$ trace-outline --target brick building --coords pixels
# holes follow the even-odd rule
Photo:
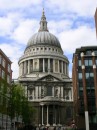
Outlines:
[[[0,80],[5,79],[6,79],[7,83],[11,83],[12,77],[12,73],[11,66],[12,62],[10,60],[4,53],[0,48]]]
[[[74,101],[74,111],[75,115],[74,115],[76,123],[77,123],[78,128],[85,128],[85,115],[84,115],[86,111],[88,112],[89,116],[89,123],[91,127],[97,123],[97,116],[96,118],[97,110],[97,46],[89,46],[87,47],[83,47],[76,49],[75,53],[73,55],[73,66],[72,77],[73,83]],[[97,126],[96,127],[97,129]]]

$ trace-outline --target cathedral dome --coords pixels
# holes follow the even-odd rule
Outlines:
[[[40,28],[38,32],[39,33],[34,34],[29,40],[27,44],[27,48],[34,45],[48,45],[55,46],[61,48],[60,42],[59,41],[56,36],[52,35],[54,34],[49,33],[47,26],[47,23],[46,18],[44,13],[44,9],[43,11],[40,23]]]
[[[56,38],[57,37],[47,31],[41,31],[37,33],[32,36],[28,42],[27,47],[29,47],[36,44],[37,45],[50,45],[54,46],[61,47],[59,40]]]

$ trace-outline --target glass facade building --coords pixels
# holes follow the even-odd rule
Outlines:
[[[88,111],[89,115],[89,121],[90,125],[92,124],[96,124],[97,122],[96,116],[97,112],[96,113],[97,107],[97,46],[93,46],[89,47],[89,46],[87,47],[83,47],[76,49],[75,53],[73,55],[73,71],[72,75],[73,81],[74,101],[74,110],[76,114],[75,115],[75,119],[79,127],[84,128],[85,126],[85,119],[84,112],[87,111]]]

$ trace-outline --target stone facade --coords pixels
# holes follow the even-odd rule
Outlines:
[[[22,57],[20,57],[19,62],[19,82],[22,83],[25,87],[27,96],[29,101],[36,110],[34,117],[34,119],[32,119],[32,123],[33,123],[38,126],[46,124],[47,126],[51,125],[55,126],[56,125],[61,125],[66,124],[66,122],[70,120],[73,116],[73,107],[72,109],[73,97],[72,81],[69,77],[68,68],[69,62],[67,57],[63,55],[63,51],[60,44],[59,40],[52,34],[48,31],[46,18],[43,9],[43,11],[40,23],[40,28],[38,32],[39,33],[34,34],[29,41],[28,40],[27,46]]]

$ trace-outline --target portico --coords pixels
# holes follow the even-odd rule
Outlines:
[[[50,103],[52,102],[41,102],[40,105],[40,110],[41,114],[40,115],[39,113],[40,117],[39,125],[44,125],[48,126],[52,125],[55,126],[60,124],[61,126],[61,119],[60,121],[61,112],[60,114],[61,103],[59,102],[55,102],[57,101]]]

